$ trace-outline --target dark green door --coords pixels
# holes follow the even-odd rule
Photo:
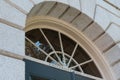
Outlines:
[[[25,65],[26,69],[26,79],[24,80],[92,80],[94,79],[90,79],[79,75],[73,74],[75,73],[65,71],[58,69],[45,65],[31,61],[27,60],[24,60],[25,62],[26,67]]]

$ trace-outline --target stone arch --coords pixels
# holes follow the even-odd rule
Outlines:
[[[66,24],[67,26],[69,22],[70,26],[74,26],[73,30],[76,29],[74,32],[76,32],[76,34],[82,33],[82,35],[84,35],[89,39],[88,41],[92,42],[92,43],[95,47],[94,42],[102,35],[106,35],[111,39],[111,37],[106,34],[104,30],[95,22],[89,17],[85,14],[74,8],[70,6],[65,4],[52,1],[47,1],[43,2],[39,4],[38,4],[34,7],[33,8],[28,15],[27,20],[26,26],[28,26],[24,29],[27,31],[31,30],[35,28],[34,23],[35,25],[39,24],[43,26],[52,25],[52,26],[56,24],[52,24],[52,22],[56,23],[57,24],[63,23],[64,25]],[[104,62],[104,59],[105,60],[101,54],[102,54],[102,52],[108,48],[103,48],[101,49],[100,47],[100,51],[99,49],[97,53],[96,51],[97,56],[98,54],[99,56],[96,60],[98,59],[98,58],[101,59],[103,59],[103,62]],[[107,71],[103,70],[104,71],[103,74],[104,74],[106,79],[107,80],[108,78],[112,80],[113,79],[109,74],[109,78],[108,75],[105,75]],[[106,64],[108,63],[106,61],[104,64],[104,69],[106,66],[106,68],[108,68]],[[97,62],[100,67],[99,62],[100,60],[98,62],[96,61],[96,64]],[[87,51],[87,47],[82,47],[85,48]],[[58,23],[60,19],[60,21],[62,22]],[[108,74],[110,73],[112,72],[108,72]],[[94,53],[92,56],[95,55]],[[101,67],[103,67],[103,64],[102,65]],[[73,28],[71,27],[70,27],[71,29]],[[38,28],[37,26],[36,28]],[[98,42],[95,43],[96,44]],[[82,46],[84,46],[83,44]],[[97,49],[95,50],[97,51]],[[100,68],[102,69],[103,69],[103,68]],[[94,34],[95,33],[97,34]]]
[[[89,39],[94,38],[89,36],[92,35],[96,32],[100,33],[97,35],[100,35],[95,38],[97,39],[93,39],[93,43],[95,43],[101,53],[106,53],[102,55],[104,56],[105,54],[105,58],[109,63],[109,65],[116,65],[119,61],[120,58],[118,57],[113,57],[116,59],[111,59],[113,58],[109,56],[115,55],[114,54],[114,52],[116,56],[118,55],[120,51],[119,52],[120,47],[119,43],[120,39],[119,38],[118,39],[120,30],[119,28],[119,19],[117,18],[112,19],[116,21],[112,22],[114,21],[111,22],[107,21],[108,24],[109,22],[109,27],[107,27],[107,32],[105,28],[105,30],[101,30],[101,26],[97,25],[98,26],[100,27],[97,27],[96,27],[96,23],[93,22],[94,24],[91,23],[91,26],[85,28],[83,32],[85,35],[89,37]],[[44,2],[41,0],[27,0],[27,3],[24,3],[24,1],[20,1],[20,3],[18,2],[7,0],[1,0],[0,4],[1,6],[1,12],[2,12],[0,16],[0,22],[4,24],[6,24],[12,27],[14,27],[19,29],[23,29],[25,27],[26,15],[28,14],[32,7],[41,2]],[[63,0],[62,3],[65,3],[65,2],[66,1],[66,3],[67,4],[72,6],[80,10],[79,7],[76,7],[69,3],[67,1],[68,0],[66,0]],[[116,35],[112,33],[116,30],[117,31],[116,34],[118,34],[117,38],[113,36]],[[96,28],[96,29],[98,28],[100,29],[99,32],[95,30],[92,34],[92,31]],[[101,47],[104,43],[105,47]],[[103,25],[101,21],[100,22],[99,24]],[[115,25],[115,30],[113,30],[113,28]],[[4,25],[0,24],[2,26],[7,26],[5,25]],[[8,13],[13,13],[9,15],[8,14]],[[25,4],[23,8],[23,3]],[[108,16],[109,14],[111,12],[108,12]],[[88,16],[91,16],[89,15],[86,13]],[[100,19],[104,19],[103,17]],[[119,77],[118,75],[117,80]],[[82,11],[83,12],[85,13],[86,12]],[[12,17],[15,16],[15,18]],[[114,15],[109,15],[112,16]],[[109,9],[108,7],[107,9]],[[104,21],[106,21],[105,19]],[[116,27],[117,25],[118,27]],[[96,3],[95,4],[96,6]],[[18,14],[20,15],[17,15]],[[18,21],[19,20],[21,21]],[[110,41],[107,41],[108,40]]]

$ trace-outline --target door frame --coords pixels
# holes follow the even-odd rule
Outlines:
[[[24,58],[25,64],[25,80],[31,80],[31,76],[34,76],[44,78],[48,80],[94,80],[89,78],[88,78],[84,76],[76,74],[76,73],[65,70],[63,70],[50,66],[40,63],[32,61],[25,59]]]

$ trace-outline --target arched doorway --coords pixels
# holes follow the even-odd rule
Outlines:
[[[70,16],[73,15],[73,14],[65,13],[69,14],[66,18],[56,19],[60,17],[56,16],[55,17],[55,18],[50,16],[39,12],[39,15],[34,15],[34,12],[36,12],[36,11],[32,12],[31,10],[31,14],[28,15],[27,23],[27,27],[25,28],[26,34],[26,41],[30,42],[33,46],[38,48],[38,53],[39,51],[39,50],[43,52],[41,53],[45,53],[44,54],[42,58],[43,61],[44,60],[43,64],[45,62],[49,62],[50,64],[50,66],[53,62],[55,66],[63,66],[61,67],[70,70],[72,70],[77,74],[84,76],[85,76],[88,78],[102,80],[100,79],[106,80],[110,79],[109,74],[105,74],[108,73],[107,69],[105,66],[104,58],[102,61],[102,57],[99,53],[99,52],[96,47],[92,44],[90,40],[85,37],[83,33],[82,35],[80,28],[81,29],[86,26],[87,26],[93,22],[89,17],[85,15],[85,14],[81,14],[79,11],[75,10],[75,14],[76,12],[79,17],[80,14],[80,19],[82,15],[87,18],[85,18],[86,19],[88,19],[85,23],[84,25],[83,23],[81,27],[76,26],[81,23],[75,22],[69,19]],[[89,55],[89,59],[85,61],[84,61],[79,64],[80,60],[78,56],[77,58],[79,59],[73,59],[74,55],[73,55],[76,50],[77,50],[77,46],[79,46],[81,50],[82,49],[84,54],[87,54],[88,57]],[[69,41],[73,41],[74,44],[77,44],[72,46],[75,46],[71,49],[67,49],[68,51],[64,52],[63,45],[64,44],[60,44],[63,42],[62,39],[61,35],[63,35],[70,39],[67,41],[69,44]],[[89,70],[84,71],[85,68],[84,67],[83,65],[93,62],[92,64],[92,68],[94,64],[94,70],[90,69],[93,71],[93,73]],[[49,38],[53,34],[58,36],[55,37],[59,37],[56,39],[58,39],[57,44],[53,44],[50,42],[55,40],[50,38],[51,41],[49,41],[48,36]],[[47,45],[48,51],[49,52],[46,52],[40,48],[40,45],[42,45],[44,46],[44,49],[46,46],[43,45],[45,45]],[[77,66],[70,67],[66,66],[72,61],[73,64]],[[32,54],[26,53],[26,55],[32,56],[38,58],[36,57],[39,57],[34,54]],[[42,38],[38,37],[39,39],[37,40],[37,36],[34,35],[36,34],[41,34],[39,35],[44,37]],[[75,17],[70,17],[74,20],[76,20],[77,17],[74,14],[74,16]],[[75,8],[68,7],[68,11],[72,9],[73,11],[74,9]],[[58,45],[58,41],[60,47],[56,46],[55,48],[53,45]],[[73,48],[73,52],[69,53],[70,50],[72,50]],[[31,36],[35,36],[33,37],[27,37],[28,35]],[[59,48],[58,50],[54,49],[58,47]],[[73,24],[77,24],[75,25],[71,25],[71,23]],[[68,59],[68,63],[65,62],[67,62],[66,59]],[[48,10],[48,12],[47,14],[50,12]],[[83,67],[84,69],[82,69],[82,65]],[[83,21],[81,19],[79,20]],[[84,18],[83,18],[83,19],[84,22]],[[57,4],[59,4],[58,2]],[[47,33],[47,37],[46,35]],[[41,43],[41,39],[42,41]],[[50,53],[49,51],[50,49]],[[91,68],[87,68],[89,69]],[[95,76],[94,74],[95,72]],[[79,53],[79,50],[78,51]],[[82,72],[84,73],[81,73]]]
[[[3,0],[1,2],[1,11],[2,11],[0,19],[1,24],[0,25],[2,29],[1,32],[1,41],[2,41],[0,45],[1,45],[1,49],[2,49],[9,52],[5,53],[2,50],[0,54],[17,59],[20,59],[22,62],[24,64],[24,61],[21,60],[26,59],[28,59],[29,61],[28,57],[26,58],[26,56],[21,56],[17,55],[20,53],[20,55],[24,55],[24,38],[24,33],[23,29],[25,26],[25,22],[27,14],[28,16],[29,10],[32,10],[31,11],[30,14],[31,14],[33,10],[33,14],[35,17],[36,15],[34,12],[34,11],[38,14],[37,16],[49,16],[54,17],[58,19],[62,20],[70,24],[72,23],[72,25],[74,28],[75,26],[79,33],[79,31],[83,33],[87,33],[89,34],[85,34],[88,38],[83,41],[87,41],[89,44],[89,40],[95,40],[91,43],[90,41],[90,45],[92,45],[90,49],[87,48],[86,44],[82,44],[80,41],[81,45],[80,45],[88,54],[93,56],[95,63],[104,77],[104,79],[109,80],[116,80],[115,78],[119,79],[119,67],[119,58],[116,56],[119,55],[119,24],[119,19],[116,13],[116,11],[112,10],[111,12],[110,9],[112,9],[111,6],[106,6],[107,4],[102,1],[91,0],[94,1],[88,4],[88,2],[84,0],[76,0],[77,2],[73,3],[71,2],[75,2],[72,0],[69,4],[68,0],[54,0],[59,2],[66,3],[67,1],[67,5],[61,4],[62,7],[59,7],[60,3],[54,2],[52,6],[49,5],[49,9],[40,9],[43,7],[48,6],[46,2],[40,8],[40,5],[37,3],[43,4],[42,2],[47,1],[45,0],[27,0],[27,2],[21,1],[18,3],[17,1],[13,0],[9,1]],[[99,28],[105,28],[106,30],[99,32],[98,31],[98,29],[94,30],[94,28],[97,28],[94,24],[94,22],[90,27],[87,23],[86,21],[83,21],[84,17],[87,18],[86,20],[91,21],[88,16],[86,17],[86,15],[89,15],[89,17],[92,13],[92,18],[93,18],[102,26],[100,27],[99,25]],[[77,11],[69,6],[73,6],[75,8],[75,6],[77,6],[77,9],[79,9],[77,14]],[[76,14],[74,14],[74,17],[67,17],[65,16],[73,15],[73,13],[76,13]],[[92,36],[90,35],[98,32],[99,33],[101,34],[95,34],[95,36],[90,37]],[[37,6],[39,5],[38,10],[41,10],[37,12],[36,12],[37,10],[36,6]],[[95,54],[93,53],[98,54],[98,58],[94,55],[91,54]],[[98,46],[97,47],[93,46],[94,42],[98,43],[94,45]],[[85,22],[85,24],[80,24],[81,21]],[[11,41],[14,41],[12,42],[16,44],[15,45],[13,44],[11,45]],[[66,35],[62,29],[60,33],[64,33]],[[13,76],[17,76],[22,77],[17,74]],[[57,10],[55,9],[59,9],[56,11],[59,13],[53,12]],[[24,75],[24,71],[20,74]],[[75,5],[78,2],[80,5]],[[80,3],[77,1],[82,1],[82,3]],[[89,50],[92,50],[95,49],[93,52]],[[32,8],[34,6],[34,10],[30,8]],[[82,15],[84,15],[83,17],[79,17]],[[113,32],[117,32],[117,35],[116,33],[114,34]],[[116,78],[116,76],[113,76],[117,74],[118,74]],[[49,1],[54,1],[52,0],[46,0]],[[19,29],[21,30],[16,30],[16,28]],[[82,32],[81,29],[85,31]],[[5,49],[4,47],[3,43],[4,45],[5,43]],[[14,54],[10,53],[12,52],[16,54]],[[11,33],[11,32],[15,32],[16,33]],[[110,39],[109,43],[108,40],[108,39]],[[7,45],[10,45],[12,46],[11,47],[9,46]],[[34,4],[34,2],[38,2],[36,3]],[[4,71],[2,68],[0,69]],[[17,73],[15,69],[15,73]],[[24,76],[22,76],[23,78],[24,80]],[[44,13],[48,12],[47,13],[47,14]],[[99,54],[102,53],[102,55]],[[9,73],[10,75],[12,74],[10,73]],[[52,14],[55,13],[57,14]],[[88,28],[87,25],[89,26]],[[70,38],[73,39],[75,38]],[[30,59],[31,60],[32,56]],[[14,19],[13,17],[14,15]],[[109,18],[110,16],[110,20]],[[102,57],[103,55],[103,59]],[[24,69],[24,65],[23,66]]]
[[[79,44],[60,32],[58,31],[54,31],[49,29],[41,28],[37,28],[39,29],[34,29],[26,33],[26,55],[36,58],[49,63],[52,65],[57,66],[63,68],[68,71],[67,74],[72,73],[70,72],[75,72],[80,73],[84,75],[84,74],[86,75],[86,79],[84,80],[89,80],[100,79],[102,80],[102,77],[94,62],[90,56],[83,50]],[[42,74],[42,75],[44,74],[44,77],[48,73],[50,77],[50,73],[52,72],[51,78],[53,75],[55,79],[60,80],[63,75],[66,75],[66,73],[61,73],[64,71],[60,70],[59,71],[61,72],[58,72],[53,69],[51,69],[48,65],[45,69],[40,67],[38,69],[44,70],[39,72],[43,72]],[[72,80],[66,77],[71,77],[71,75],[70,75],[63,78],[65,80]],[[46,70],[49,71],[51,71],[47,73]],[[55,77],[54,75],[56,75],[56,79]],[[35,67],[34,65],[33,69]],[[41,75],[41,74],[39,75],[40,77]],[[78,80],[80,79],[75,79]],[[60,74],[57,74],[58,73]]]

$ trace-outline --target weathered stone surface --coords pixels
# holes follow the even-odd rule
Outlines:
[[[85,27],[86,29],[86,25],[87,27],[89,23],[90,24],[92,21],[92,19],[88,17],[84,14],[81,14],[77,17],[76,18],[72,23],[74,25],[76,26],[74,27],[79,27],[77,28],[81,30],[82,31]]]
[[[81,4],[80,0],[68,0],[69,5],[79,10],[81,10]]]
[[[7,57],[0,55],[0,73],[1,77],[0,75],[0,80],[25,80],[25,63],[23,61],[15,59],[8,57]]]
[[[43,4],[37,4],[39,5],[35,5],[31,10],[29,13],[29,14],[26,15],[29,17],[36,16],[38,12],[41,8]]]
[[[29,13],[29,12],[33,6],[33,4],[34,3],[30,2],[30,0],[8,0],[9,3],[14,5],[14,7],[18,8],[16,9],[21,9],[27,13]]]
[[[69,0],[53,0],[59,2],[66,4],[69,4],[68,1]]]
[[[58,18],[59,16],[63,14],[63,12],[69,7],[66,5],[61,3],[57,3],[56,7],[51,10],[51,12],[47,15]]]
[[[110,3],[116,7],[120,8],[120,1],[118,0],[109,0]]]
[[[87,0],[80,0],[81,2],[81,4],[82,12],[86,14],[93,19],[94,17],[95,12],[96,0],[90,0],[90,2]]]
[[[109,64],[113,64],[119,60],[120,60],[120,43],[116,45],[109,50],[105,53],[104,54],[105,57],[109,63]]]
[[[21,12],[12,6],[5,2],[5,0],[0,0],[0,19],[2,19],[17,25],[21,26],[21,28],[25,27],[25,25],[26,15]]]
[[[35,4],[40,4],[38,3],[45,1],[43,0],[32,0]]]
[[[114,72],[117,79],[118,80],[120,80],[120,62],[118,63],[112,67]]]
[[[43,3],[45,4],[41,7],[43,8],[41,8],[36,12],[38,12],[37,15],[45,15],[52,9],[56,2],[46,2],[48,3]]]
[[[115,42],[119,42],[120,40],[120,27],[117,25],[113,24],[112,23],[106,32],[112,37]]]
[[[101,52],[104,52],[105,51],[114,44],[114,42],[112,38],[106,33],[105,33],[101,36],[94,42],[95,44]]]
[[[110,13],[109,13],[105,10],[98,6],[97,5],[95,16],[95,21],[105,30],[108,26],[110,23],[111,18],[110,17]]]
[[[60,19],[61,19],[65,21],[70,22],[81,12],[76,9],[71,7],[70,7],[64,14]]]
[[[94,23],[89,26],[89,27],[82,32],[91,40],[95,40],[98,36],[104,32],[104,31],[99,25],[94,22]]]
[[[25,32],[14,28],[4,24],[0,23],[0,49],[1,49],[11,52],[22,55],[26,54],[25,53],[25,34],[24,36]]]
[[[96,3],[97,4],[99,4],[96,6],[101,6],[102,8],[106,10],[110,13],[113,13],[115,15],[120,16],[120,10],[117,9],[105,1],[111,1],[109,0],[104,1],[106,0],[97,0]],[[118,0],[113,0],[116,1]],[[118,1],[118,3],[119,3],[119,2]]]

